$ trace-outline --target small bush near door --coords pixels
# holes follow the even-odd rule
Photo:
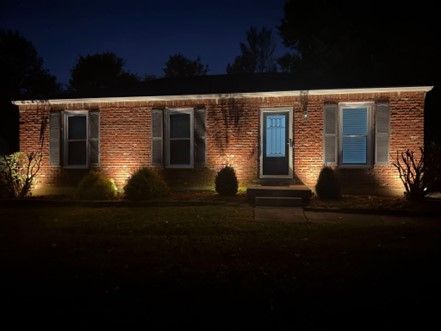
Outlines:
[[[228,196],[232,196],[236,194],[238,190],[238,182],[236,174],[234,169],[230,166],[226,166],[220,170],[217,174],[215,180],[215,186],[216,192],[221,195]]]
[[[329,167],[324,167],[320,172],[316,186],[316,192],[319,198],[324,200],[329,199],[337,199],[341,198],[341,184],[335,173],[333,169]]]
[[[165,182],[157,172],[151,169],[147,168],[141,168],[134,173],[128,180],[127,184],[124,188],[125,193],[125,197],[130,200],[146,200],[159,198],[164,197],[169,195],[169,188]]]
[[[96,171],[91,171],[81,180],[78,186],[75,194],[78,199],[87,200],[107,200],[115,198],[117,195],[117,188],[113,180],[105,176],[102,172]]]

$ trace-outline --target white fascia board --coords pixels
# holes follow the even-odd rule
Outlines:
[[[11,101],[15,105],[31,105],[36,104],[51,105],[74,104],[110,103],[123,102],[146,102],[192,100],[222,99],[235,98],[257,98],[280,97],[290,97],[295,96],[297,97],[306,92],[309,95],[315,96],[326,95],[351,94],[387,93],[416,92],[429,92],[434,86],[414,86],[412,87],[395,87],[373,88],[334,89],[308,90],[275,91],[271,92],[258,92],[236,93],[204,94],[176,95],[152,96],[113,97],[86,98],[64,99],[32,100],[21,100]]]

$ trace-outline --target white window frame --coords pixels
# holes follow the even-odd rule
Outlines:
[[[338,166],[342,168],[371,168],[373,165],[373,151],[374,127],[373,123],[374,123],[373,117],[375,102],[340,102],[338,105],[338,119],[339,123],[338,142]],[[343,163],[343,109],[347,109],[350,108],[367,108],[367,139],[366,164],[351,164]]]
[[[67,169],[89,169],[89,118],[87,110],[69,110],[63,112],[63,128],[64,132],[63,157],[64,162],[63,167]],[[79,140],[73,140],[68,138],[69,127],[68,120],[69,117],[79,116],[80,115],[86,117],[86,165],[68,165],[68,143],[71,141],[83,141],[83,139]]]
[[[171,108],[165,110],[165,120],[166,130],[165,134],[166,142],[165,141],[166,147],[166,168],[194,168],[194,108]],[[186,140],[189,138],[176,138],[170,139],[170,115],[174,114],[190,114],[190,159],[189,157],[190,163],[188,164],[170,164],[170,144],[171,140]]]

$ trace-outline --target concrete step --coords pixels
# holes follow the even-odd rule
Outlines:
[[[302,206],[303,204],[303,199],[300,197],[272,197],[258,196],[256,197],[255,198],[255,205],[258,206],[276,206],[293,207]]]
[[[247,189],[247,198],[250,203],[255,203],[255,199],[258,197],[290,197],[301,198],[304,202],[308,202],[312,194],[311,190],[304,185],[275,186],[250,185]]]

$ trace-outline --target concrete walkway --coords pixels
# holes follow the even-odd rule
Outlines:
[[[303,208],[299,207],[279,207],[259,206],[254,207],[254,217],[255,221],[283,221],[297,223],[307,223],[307,219],[305,218]]]
[[[348,213],[313,211],[305,211],[300,207],[278,207],[256,206],[254,209],[254,217],[255,221],[278,221],[294,223],[331,223],[335,224],[342,223],[356,223],[358,222],[371,225],[394,223],[400,222],[404,224],[408,222],[412,222],[420,218],[418,217],[409,217],[384,215]],[[425,219],[426,222],[435,221],[434,219]]]

